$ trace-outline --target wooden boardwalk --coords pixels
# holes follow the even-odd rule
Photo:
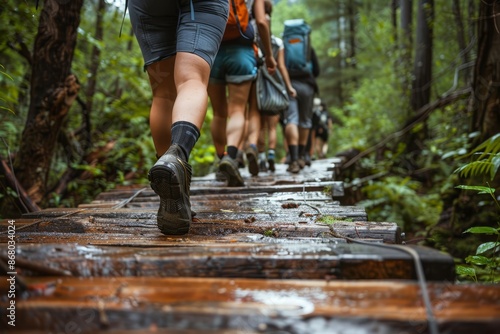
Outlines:
[[[122,187],[101,194],[91,203],[74,208],[49,209],[24,215],[21,219],[2,221],[0,225],[0,256],[6,266],[8,258],[9,226],[15,225],[16,258],[15,327],[9,325],[10,274],[0,281],[0,332],[45,333],[413,333],[500,333],[500,286],[455,284],[454,260],[448,255],[426,247],[404,245],[401,231],[396,222],[370,222],[363,208],[339,205],[339,199],[344,195],[342,182],[335,181],[334,175],[339,159],[314,161],[297,175],[287,173],[284,165],[277,165],[277,172],[251,177],[244,169],[245,187],[229,188],[214,179],[214,174],[193,178],[191,192],[192,210],[196,212],[189,234],[182,236],[164,236],[156,228],[156,213],[160,200],[148,185]]]

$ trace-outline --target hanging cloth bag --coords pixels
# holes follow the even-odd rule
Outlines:
[[[276,115],[285,110],[288,109],[289,103],[289,97],[281,74],[278,69],[273,76],[269,73],[265,64],[259,65],[256,81],[257,107],[262,114],[269,115]]]

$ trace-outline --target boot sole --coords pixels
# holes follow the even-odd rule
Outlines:
[[[225,174],[228,181],[228,186],[231,187],[237,187],[244,186],[244,182],[243,179],[239,173],[230,163],[231,162],[224,162],[224,161],[220,163],[219,167],[220,171],[224,173]]]
[[[190,208],[189,198],[186,199],[181,189],[181,185],[174,170],[162,165],[157,166],[153,166],[150,171],[148,177],[151,183],[151,187],[160,198],[160,206],[157,217],[157,225],[161,232],[166,235],[180,235],[188,233],[192,218],[192,214]]]
[[[248,152],[247,154],[248,166],[249,171],[252,176],[257,176],[259,172],[259,166],[258,164],[256,155],[252,152]]]

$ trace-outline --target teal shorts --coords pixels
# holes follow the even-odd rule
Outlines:
[[[253,46],[249,45],[234,44],[228,43],[230,44],[223,43],[220,47],[210,74],[210,83],[234,83],[236,84],[248,81],[255,80],[257,73],[257,63]]]

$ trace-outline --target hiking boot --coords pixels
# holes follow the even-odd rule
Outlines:
[[[299,173],[301,169],[299,164],[298,161],[294,161],[290,163],[288,169],[287,167],[287,172],[294,173]]]
[[[221,160],[219,166],[219,170],[224,173],[226,178],[228,182],[228,187],[235,187],[244,186],[244,182],[239,172],[238,167],[238,163],[228,155],[225,155]]]
[[[188,233],[192,217],[190,201],[189,195],[192,170],[191,166],[179,156],[180,146],[173,144],[164,155],[160,157],[153,167],[149,170],[148,177],[151,187],[160,198],[160,205],[157,216],[157,225],[161,232],[166,235],[179,235]]]
[[[275,160],[271,158],[272,159],[268,159],[269,169],[271,172],[275,172],[276,168],[275,167]]]
[[[312,162],[311,164],[311,157],[309,153],[306,153],[304,158],[305,162],[306,167],[307,166],[311,166]]]
[[[299,157],[299,159],[297,161],[300,168],[301,169],[303,169],[306,165],[306,163],[304,157]]]
[[[221,161],[222,160],[217,158],[217,159],[214,163],[211,168],[211,172],[213,172],[215,176],[215,180],[219,182],[223,182],[227,181],[226,176],[222,171],[221,173],[219,166]]]
[[[259,172],[259,167],[257,158],[258,154],[257,150],[255,147],[249,146],[246,150],[245,152],[248,163],[248,167],[249,171],[252,176],[257,176]]]
[[[236,160],[238,169],[239,168],[245,168],[245,164],[243,155],[243,151],[239,150],[238,151],[237,156],[235,160]]]
[[[284,163],[286,164],[290,164],[291,162],[291,157],[289,153],[287,153]]]
[[[266,172],[267,172],[268,168],[267,167],[266,161],[264,160],[260,160],[259,165],[259,171]]]
[[[224,173],[218,168],[215,172],[215,177],[216,181],[220,182],[224,182],[227,181],[226,174]]]

